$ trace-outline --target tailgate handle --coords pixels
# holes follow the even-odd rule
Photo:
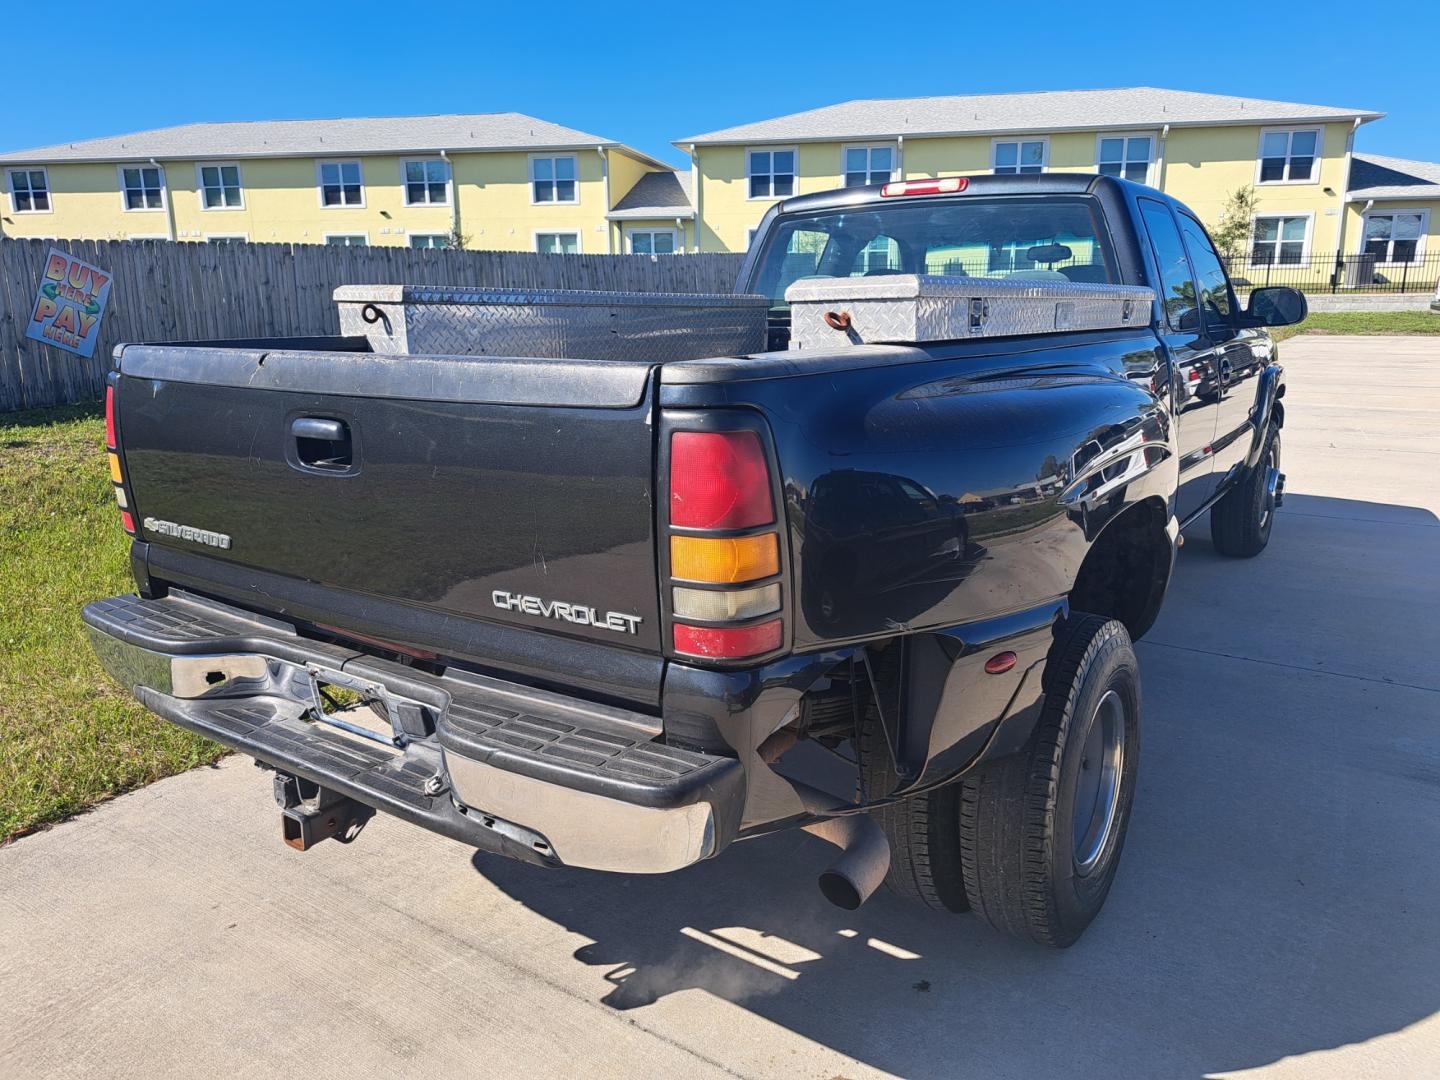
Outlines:
[[[351,471],[354,463],[352,438],[349,426],[343,421],[331,418],[311,417],[297,417],[291,422],[290,429],[294,442],[294,454],[300,465],[311,469],[344,472]]]
[[[292,422],[292,434],[298,439],[308,439],[335,442],[344,441],[349,437],[345,424],[339,420],[310,417],[299,417]]]

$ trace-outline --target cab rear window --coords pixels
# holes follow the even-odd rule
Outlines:
[[[785,312],[784,291],[793,283],[808,277],[873,276],[892,274],[932,274],[993,279],[1111,283],[1118,281],[1113,255],[1095,203],[1088,197],[1047,197],[1040,199],[1018,197],[949,199],[847,208],[781,217],[769,234],[757,278],[759,290],[772,299],[772,311]]]

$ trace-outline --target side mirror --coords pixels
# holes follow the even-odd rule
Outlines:
[[[1303,293],[1296,289],[1287,287],[1266,287],[1255,289],[1251,292],[1245,315],[1252,326],[1282,326],[1300,323],[1308,314],[1308,303]]]

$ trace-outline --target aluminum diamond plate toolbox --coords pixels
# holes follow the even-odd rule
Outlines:
[[[342,335],[367,337],[374,352],[387,354],[482,355],[661,362],[747,354],[765,349],[767,300],[762,296],[442,287],[380,286],[341,286],[335,292]]]
[[[799,349],[863,343],[918,342],[1049,333],[1059,331],[1121,328],[1145,325],[1150,321],[1154,291],[1144,287],[1030,279],[1001,279],[916,275],[887,275],[867,278],[814,278],[795,282],[784,294],[791,307],[791,349]]]

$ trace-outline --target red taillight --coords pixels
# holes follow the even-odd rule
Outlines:
[[[672,436],[670,478],[670,523],[675,526],[704,529],[739,529],[768,524],[775,520],[769,473],[760,440],[752,430],[727,432],[677,432]]]
[[[673,642],[676,652],[705,658],[734,659],[757,655],[778,649],[782,641],[782,620],[776,619],[746,627],[702,627],[676,623],[673,628]]]
[[[106,447],[112,449],[116,447],[115,411],[115,398],[113,385],[107,385],[105,396],[105,427]]]
[[[132,535],[136,535],[136,528],[132,514],[127,510],[121,510],[122,525],[126,532]]]
[[[942,178],[891,182],[884,185],[881,192],[882,197],[894,197],[962,193],[968,188],[968,177],[944,177]]]

